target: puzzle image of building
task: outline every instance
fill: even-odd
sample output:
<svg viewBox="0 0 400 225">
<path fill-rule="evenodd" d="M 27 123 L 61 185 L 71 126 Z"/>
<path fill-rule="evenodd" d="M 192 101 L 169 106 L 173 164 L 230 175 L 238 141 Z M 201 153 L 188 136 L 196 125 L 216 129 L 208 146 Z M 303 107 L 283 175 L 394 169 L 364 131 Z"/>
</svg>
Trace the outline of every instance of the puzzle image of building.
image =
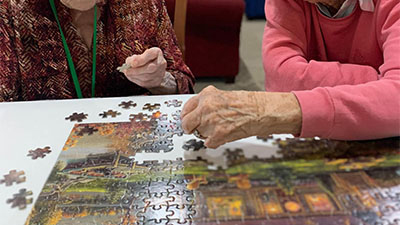
<svg viewBox="0 0 400 225">
<path fill-rule="evenodd" d="M 198 224 L 202 225 L 223 224 L 266 224 L 281 225 L 314 224 L 334 225 L 351 224 L 379 224 L 385 221 L 397 221 L 400 217 L 400 157 L 398 145 L 385 145 L 385 149 L 369 144 L 355 147 L 351 144 L 340 145 L 342 150 L 335 149 L 339 144 L 332 142 L 309 140 L 276 140 L 281 149 L 281 157 L 259 158 L 246 158 L 244 153 L 247 149 L 226 149 L 224 156 L 229 164 L 227 168 L 210 169 L 208 159 L 187 160 L 179 159 L 168 161 L 135 161 L 136 154 L 146 154 L 145 150 L 153 147 L 160 137 L 154 134 L 161 124 L 166 124 L 150 117 L 145 120 L 135 120 L 123 123 L 79 124 L 75 126 L 28 219 L 27 224 Z M 177 133 L 172 130 L 163 132 L 161 138 L 170 137 Z M 338 153 L 351 150 L 353 158 L 347 158 Z M 84 128 L 93 128 L 91 134 L 78 134 Z M 361 157 L 355 152 L 361 149 L 367 153 Z M 376 150 L 370 151 L 366 146 L 373 146 Z M 399 140 L 387 140 L 394 143 Z"/>
</svg>

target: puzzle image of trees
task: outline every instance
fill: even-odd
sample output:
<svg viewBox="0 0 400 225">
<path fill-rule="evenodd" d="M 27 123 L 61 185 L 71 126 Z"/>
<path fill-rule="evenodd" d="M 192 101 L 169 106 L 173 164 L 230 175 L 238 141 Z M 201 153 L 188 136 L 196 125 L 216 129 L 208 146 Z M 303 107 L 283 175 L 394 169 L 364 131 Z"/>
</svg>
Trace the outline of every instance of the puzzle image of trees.
<svg viewBox="0 0 400 225">
<path fill-rule="evenodd" d="M 187 151 L 171 144 L 171 137 L 183 138 L 176 133 L 178 121 L 167 121 L 160 112 L 150 115 L 132 115 L 131 122 L 115 123 L 79 124 L 74 127 L 28 219 L 27 224 L 105 224 L 208 224 L 266 224 L 281 225 L 314 224 L 334 225 L 351 224 L 395 224 L 400 218 L 400 166 L 399 139 L 395 138 L 383 140 L 379 142 L 339 142 L 324 140 L 305 140 L 301 139 L 275 140 L 281 156 L 266 158 L 245 158 L 246 149 L 225 149 L 225 155 L 229 167 L 211 169 L 208 159 L 188 160 L 178 159 L 171 161 L 136 161 L 135 156 L 149 152 L 162 154 L 169 151 Z"/>
</svg>

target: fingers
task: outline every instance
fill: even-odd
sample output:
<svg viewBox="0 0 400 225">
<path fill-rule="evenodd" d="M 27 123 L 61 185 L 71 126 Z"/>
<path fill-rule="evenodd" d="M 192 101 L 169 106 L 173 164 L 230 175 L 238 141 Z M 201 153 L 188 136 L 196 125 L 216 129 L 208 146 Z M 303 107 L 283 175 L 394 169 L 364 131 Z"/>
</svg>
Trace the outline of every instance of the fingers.
<svg viewBox="0 0 400 225">
<path fill-rule="evenodd" d="M 188 134 L 193 133 L 194 130 L 200 125 L 201 121 L 201 113 L 199 108 L 197 108 L 185 116 L 182 120 L 182 128 L 184 131 L 184 132 Z"/>
<path fill-rule="evenodd" d="M 198 106 L 199 102 L 199 96 L 195 96 L 191 98 L 185 103 L 185 104 L 182 110 L 181 115 L 182 120 L 187 114 L 191 112 Z"/>
<path fill-rule="evenodd" d="M 224 144 L 225 144 L 225 142 L 219 141 L 217 141 L 211 138 L 207 138 L 204 144 L 207 148 L 214 149 L 215 149 Z"/>
<path fill-rule="evenodd" d="M 150 74 L 156 72 L 158 68 L 157 59 L 153 59 L 155 60 L 151 61 L 144 65 L 139 67 L 132 67 L 124 71 L 126 75 L 130 76 L 134 76 L 142 74 Z"/>
<path fill-rule="evenodd" d="M 162 51 L 160 48 L 154 47 L 153 48 L 147 49 L 143 54 L 139 55 L 135 55 L 131 56 L 126 59 L 126 63 L 128 64 L 133 68 L 139 67 L 143 67 L 144 66 L 150 62 L 159 58 L 161 54 L 162 57 L 163 55 Z"/>
</svg>

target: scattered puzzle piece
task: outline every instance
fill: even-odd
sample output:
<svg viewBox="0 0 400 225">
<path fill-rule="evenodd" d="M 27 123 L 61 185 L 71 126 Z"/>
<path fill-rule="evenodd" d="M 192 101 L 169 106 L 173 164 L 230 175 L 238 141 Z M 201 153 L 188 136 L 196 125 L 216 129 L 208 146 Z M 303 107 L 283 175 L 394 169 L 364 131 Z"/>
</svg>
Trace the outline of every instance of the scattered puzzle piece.
<svg viewBox="0 0 400 225">
<path fill-rule="evenodd" d="M 137 104 L 132 101 L 127 101 L 129 102 L 122 101 L 124 102 L 121 102 L 118 106 L 122 107 L 124 109 L 129 109 L 137 106 Z"/>
<path fill-rule="evenodd" d="M 88 114 L 80 113 L 79 113 L 74 112 L 73 114 L 68 117 L 64 118 L 67 120 L 70 120 L 71 122 L 78 121 L 76 122 L 81 122 L 85 119 L 87 119 Z"/>
<path fill-rule="evenodd" d="M 10 186 L 15 182 L 17 184 L 21 183 L 26 181 L 26 177 L 21 175 L 25 175 L 25 173 L 24 171 L 20 171 L 18 172 L 15 170 L 11 170 L 8 175 L 4 175 L 4 179 L 2 180 L 0 180 L 0 184 L 6 183 L 5 184 L 6 186 Z"/>
<path fill-rule="evenodd" d="M 271 135 L 269 135 L 265 137 L 259 136 L 255 137 L 259 140 L 263 140 L 261 141 L 268 142 L 269 140 L 273 140 L 275 138 Z"/>
<path fill-rule="evenodd" d="M 164 102 L 167 106 L 168 107 L 174 106 L 175 107 L 181 107 L 183 102 L 176 99 L 172 99 L 174 100 L 169 100 Z"/>
<path fill-rule="evenodd" d="M 30 156 L 33 158 L 31 159 L 36 159 L 40 157 L 40 158 L 44 158 L 47 154 L 51 153 L 50 147 L 46 146 L 48 147 L 42 148 L 38 148 L 35 150 L 29 150 L 29 154 L 26 156 Z"/>
<path fill-rule="evenodd" d="M 186 141 L 182 147 L 183 149 L 187 150 L 198 151 L 202 149 L 206 149 L 205 144 L 204 146 L 204 141 L 200 140 L 200 141 L 195 140 L 197 139 L 192 139 L 187 141 Z"/>
<path fill-rule="evenodd" d="M 33 198 L 26 198 L 34 193 L 31 192 L 33 191 L 28 191 L 25 189 L 20 189 L 19 193 L 13 195 L 13 198 L 7 200 L 7 204 L 10 204 L 11 202 L 11 207 L 13 208 L 17 207 L 21 210 L 26 208 L 29 203 L 30 205 L 33 201 Z"/>
<path fill-rule="evenodd" d="M 113 118 L 118 117 L 116 116 L 121 115 L 121 113 L 116 111 L 111 110 L 105 111 L 102 113 L 98 115 L 101 116 L 103 118 L 108 118 L 109 116 Z"/>
<path fill-rule="evenodd" d="M 159 110 L 161 106 L 161 105 L 157 103 L 153 104 L 147 103 L 143 106 L 143 110 L 153 111 L 155 110 Z"/>
</svg>

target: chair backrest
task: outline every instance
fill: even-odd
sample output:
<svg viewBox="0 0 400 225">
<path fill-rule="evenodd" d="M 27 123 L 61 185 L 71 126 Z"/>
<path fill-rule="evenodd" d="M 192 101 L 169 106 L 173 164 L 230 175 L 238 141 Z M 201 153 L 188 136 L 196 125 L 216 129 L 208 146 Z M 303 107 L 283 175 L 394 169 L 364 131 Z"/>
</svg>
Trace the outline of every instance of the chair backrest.
<svg viewBox="0 0 400 225">
<path fill-rule="evenodd" d="M 185 56 L 185 33 L 186 23 L 187 5 L 187 1 L 189 0 L 175 0 L 175 5 L 174 24 L 174 28 L 178 41 L 178 43 L 183 55 L 184 58 Z"/>
</svg>

